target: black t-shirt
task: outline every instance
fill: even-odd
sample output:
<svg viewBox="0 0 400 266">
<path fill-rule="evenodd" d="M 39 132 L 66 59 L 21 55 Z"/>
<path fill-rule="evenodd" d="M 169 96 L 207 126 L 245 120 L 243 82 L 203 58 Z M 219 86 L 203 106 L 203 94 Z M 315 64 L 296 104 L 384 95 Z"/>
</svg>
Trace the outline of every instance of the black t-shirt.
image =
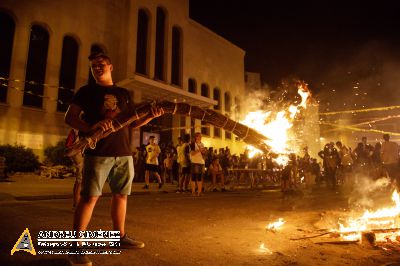
<svg viewBox="0 0 400 266">
<path fill-rule="evenodd" d="M 96 84 L 94 85 L 87 85 L 80 88 L 73 98 L 72 103 L 78 105 L 83 111 L 82 119 L 91 125 L 107 118 L 113 118 L 120 113 L 134 108 L 129 93 L 126 89 L 115 86 L 104 87 Z M 98 141 L 95 149 L 86 149 L 85 154 L 108 157 L 123 156 L 128 156 L 132 155 L 130 148 L 129 127 L 125 127 L 112 133 L 105 138 Z"/>
</svg>

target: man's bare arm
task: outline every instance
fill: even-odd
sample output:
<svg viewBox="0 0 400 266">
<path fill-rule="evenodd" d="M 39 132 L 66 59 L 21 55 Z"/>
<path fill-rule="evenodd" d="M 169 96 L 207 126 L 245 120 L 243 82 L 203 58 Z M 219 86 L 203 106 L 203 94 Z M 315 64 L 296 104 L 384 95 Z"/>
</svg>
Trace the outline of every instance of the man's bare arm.
<svg viewBox="0 0 400 266">
<path fill-rule="evenodd" d="M 82 110 L 79 106 L 75 104 L 71 104 L 68 109 L 65 115 L 64 121 L 70 126 L 75 129 L 82 132 L 87 133 L 93 130 L 98 128 L 102 128 L 105 131 L 112 127 L 112 120 L 109 119 L 103 120 L 99 122 L 92 126 L 87 123 L 80 118 L 80 113 L 81 115 Z"/>
<path fill-rule="evenodd" d="M 130 124 L 131 128 L 135 128 L 140 127 L 147 124 L 148 123 L 153 119 L 160 116 L 164 114 L 164 110 L 160 108 L 154 107 L 152 107 L 151 112 L 146 116 L 133 122 Z"/>
</svg>

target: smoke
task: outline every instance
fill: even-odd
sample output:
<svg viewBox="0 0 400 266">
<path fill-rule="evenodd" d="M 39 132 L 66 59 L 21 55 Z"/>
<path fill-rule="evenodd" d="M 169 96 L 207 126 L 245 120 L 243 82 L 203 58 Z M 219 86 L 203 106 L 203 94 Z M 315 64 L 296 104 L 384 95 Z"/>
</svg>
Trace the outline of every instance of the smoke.
<svg viewBox="0 0 400 266">
<path fill-rule="evenodd" d="M 303 87 L 307 87 L 306 83 L 295 76 L 291 76 L 286 78 L 282 80 L 280 85 L 274 88 L 267 84 L 264 84 L 261 89 L 250 89 L 247 96 L 243 98 L 241 105 L 244 113 L 253 112 L 259 110 L 280 110 L 286 110 L 289 105 L 297 105 L 301 103 L 301 97 L 298 93 L 298 89 L 301 84 Z"/>
<path fill-rule="evenodd" d="M 381 178 L 376 180 L 371 180 L 368 176 L 356 174 L 355 177 L 355 182 L 353 190 L 350 194 L 348 201 L 350 206 L 354 208 L 361 209 L 368 209 L 374 207 L 375 203 L 374 197 L 379 191 L 384 190 L 390 185 L 390 179 L 386 177 Z"/>
<path fill-rule="evenodd" d="M 400 78 L 398 74 L 398 70 L 400 66 L 400 56 L 397 48 L 394 44 L 383 41 L 371 41 L 361 45 L 351 53 L 341 57 L 339 56 L 336 62 L 332 63 L 330 68 L 322 72 L 319 77 L 315 77 L 312 82 L 318 93 L 317 97 L 321 102 L 323 108 L 322 111 L 327 111 L 349 109 L 358 109 L 372 107 L 392 105 L 398 103 L 398 99 L 396 95 Z"/>
</svg>

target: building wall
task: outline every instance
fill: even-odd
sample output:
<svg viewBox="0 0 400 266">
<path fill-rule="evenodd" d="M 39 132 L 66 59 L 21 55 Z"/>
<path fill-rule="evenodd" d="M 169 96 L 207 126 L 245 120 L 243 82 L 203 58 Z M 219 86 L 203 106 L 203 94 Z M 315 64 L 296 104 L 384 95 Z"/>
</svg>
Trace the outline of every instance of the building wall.
<svg viewBox="0 0 400 266">
<path fill-rule="evenodd" d="M 209 86 L 211 99 L 213 88 L 218 87 L 221 93 L 221 111 L 224 112 L 224 93 L 229 91 L 233 107 L 235 97 L 243 96 L 244 86 L 244 51 L 189 18 L 188 1 L 184 0 L 118 0 L 84 0 L 55 1 L 47 0 L 2 0 L 0 4 L 0 9 L 13 17 L 16 25 L 13 45 L 10 78 L 21 81 L 9 81 L 7 102 L 0 105 L 0 144 L 11 143 L 20 143 L 32 148 L 40 154 L 45 147 L 65 137 L 69 128 L 63 121 L 63 113 L 56 110 L 63 38 L 66 34 L 75 37 L 79 44 L 76 89 L 88 82 L 89 69 L 87 58 L 91 45 L 96 44 L 104 48 L 112 58 L 114 67 L 113 77 L 115 82 L 126 80 L 135 73 L 137 27 L 137 16 L 139 8 L 145 9 L 150 17 L 149 52 L 149 79 L 154 78 L 156 15 L 157 7 L 161 7 L 166 13 L 166 80 L 161 82 L 171 84 L 171 53 L 172 26 L 178 26 L 182 33 L 182 90 L 188 90 L 188 78 L 194 78 L 197 84 L 197 94 L 200 94 L 200 84 L 205 82 Z M 22 105 L 24 83 L 27 60 L 29 47 L 30 29 L 35 23 L 47 29 L 50 36 L 45 82 L 51 86 L 44 86 L 44 99 L 42 108 L 26 107 Z M 212 129 L 210 136 L 203 139 L 208 146 L 221 147 L 230 146 L 234 152 L 241 152 L 244 144 L 235 140 L 225 141 L 223 131 L 220 138 L 214 139 Z M 173 132 L 173 141 L 180 133 L 176 128 Z M 141 101 L 140 94 L 134 94 L 136 103 Z M 186 130 L 190 131 L 190 119 L 186 120 Z M 179 125 L 175 117 L 171 126 Z M 195 125 L 201 125 L 198 120 Z"/>
</svg>

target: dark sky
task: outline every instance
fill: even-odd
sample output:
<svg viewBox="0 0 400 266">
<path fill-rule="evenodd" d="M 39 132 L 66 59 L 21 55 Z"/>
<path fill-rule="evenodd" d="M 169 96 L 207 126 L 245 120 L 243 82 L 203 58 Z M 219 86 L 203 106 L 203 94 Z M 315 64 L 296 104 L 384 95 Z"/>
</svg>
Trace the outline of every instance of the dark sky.
<svg viewBox="0 0 400 266">
<path fill-rule="evenodd" d="M 400 9 L 395 5 L 396 1 L 348 1 L 349 3 L 333 1 L 231 1 L 190 0 L 190 17 L 232 42 L 246 51 L 245 66 L 247 71 L 260 72 L 264 82 L 273 87 L 277 86 L 283 79 L 294 75 L 307 82 L 315 93 L 325 94 L 332 91 L 349 93 L 349 97 L 356 94 L 368 95 L 367 98 L 375 97 L 378 91 L 386 91 L 393 96 L 399 95 L 400 87 L 400 67 Z M 376 101 L 373 105 L 391 104 L 383 99 L 384 102 Z M 326 95 L 320 97 L 332 97 Z"/>
</svg>

